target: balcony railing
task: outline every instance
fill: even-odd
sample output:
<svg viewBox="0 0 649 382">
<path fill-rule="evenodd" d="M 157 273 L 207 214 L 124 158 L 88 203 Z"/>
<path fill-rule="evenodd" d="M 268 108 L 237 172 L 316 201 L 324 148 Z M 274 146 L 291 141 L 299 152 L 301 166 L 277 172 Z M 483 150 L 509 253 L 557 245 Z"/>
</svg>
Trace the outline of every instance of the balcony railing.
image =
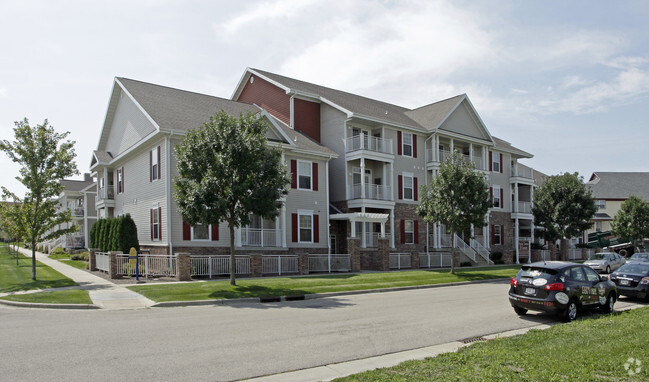
<svg viewBox="0 0 649 382">
<path fill-rule="evenodd" d="M 451 153 L 450 151 L 442 150 L 437 151 L 439 152 L 434 152 L 433 149 L 426 149 L 426 161 L 431 162 L 440 163 L 445 161 Z M 472 158 L 470 155 L 462 154 L 462 158 L 464 159 L 467 164 L 473 161 L 477 170 L 485 170 L 484 159 L 480 156 L 473 155 Z"/>
<path fill-rule="evenodd" d="M 365 135 L 358 135 L 351 137 L 347 138 L 346 147 L 346 152 L 350 152 L 360 150 L 365 150 L 388 154 L 393 154 L 392 139 L 385 139 L 377 137 L 373 137 Z"/>
<path fill-rule="evenodd" d="M 353 184 L 352 187 L 352 199 L 359 199 L 363 198 L 367 199 L 380 200 L 392 201 L 392 195 L 390 186 L 386 186 L 371 184 L 365 184 L 364 187 L 365 192 L 363 197 L 363 184 Z"/>
<path fill-rule="evenodd" d="M 71 212 L 72 216 L 77 217 L 83 217 L 84 215 L 84 209 L 82 205 L 81 207 L 77 207 L 71 210 Z"/>
<path fill-rule="evenodd" d="M 241 242 L 242 246 L 269 247 L 277 247 L 281 246 L 282 229 L 270 229 L 248 228 L 241 228 Z"/>
<path fill-rule="evenodd" d="M 107 186 L 109 187 L 102 188 L 98 190 L 98 194 L 97 196 L 98 200 L 114 200 L 115 190 L 113 186 Z"/>
<path fill-rule="evenodd" d="M 518 177 L 522 178 L 533 179 L 533 170 L 530 168 L 524 167 L 517 164 L 511 168 L 511 176 L 514 177 Z"/>
<path fill-rule="evenodd" d="M 531 214 L 532 212 L 533 203 L 531 202 L 519 201 L 517 204 L 517 210 L 514 212 L 521 213 Z"/>
</svg>

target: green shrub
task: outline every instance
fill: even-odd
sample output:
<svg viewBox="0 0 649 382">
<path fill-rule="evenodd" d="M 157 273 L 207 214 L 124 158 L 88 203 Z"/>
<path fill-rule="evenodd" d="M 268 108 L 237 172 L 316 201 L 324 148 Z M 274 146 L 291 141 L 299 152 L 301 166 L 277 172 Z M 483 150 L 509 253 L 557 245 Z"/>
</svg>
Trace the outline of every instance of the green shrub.
<svg viewBox="0 0 649 382">
<path fill-rule="evenodd" d="M 137 235 L 137 227 L 130 215 L 131 214 L 127 214 L 121 218 L 118 232 L 119 242 L 117 250 L 121 250 L 123 253 L 128 253 L 132 247 L 139 251 L 139 243 Z"/>
<path fill-rule="evenodd" d="M 50 254 L 55 256 L 58 255 L 65 255 L 66 253 L 65 249 L 61 247 L 58 247 L 51 251 L 53 252 Z"/>
<path fill-rule="evenodd" d="M 89 237 L 89 242 L 90 248 L 94 249 L 98 248 L 97 238 L 98 228 L 99 226 L 96 221 L 92 226 L 90 230 Z"/>
<path fill-rule="evenodd" d="M 503 255 L 503 253 L 501 252 L 492 252 L 490 256 L 491 260 L 495 263 L 493 264 L 504 264 Z"/>
<path fill-rule="evenodd" d="M 139 251 L 139 242 L 137 236 L 137 228 L 131 216 L 128 214 L 118 218 L 99 219 L 93 226 L 91 230 L 91 247 L 98 248 L 101 252 L 114 251 L 121 251 L 127 254 L 132 246 Z"/>
<path fill-rule="evenodd" d="M 89 252 L 80 252 L 82 253 L 74 254 L 69 258 L 72 260 L 81 260 L 88 261 L 89 257 Z"/>
</svg>

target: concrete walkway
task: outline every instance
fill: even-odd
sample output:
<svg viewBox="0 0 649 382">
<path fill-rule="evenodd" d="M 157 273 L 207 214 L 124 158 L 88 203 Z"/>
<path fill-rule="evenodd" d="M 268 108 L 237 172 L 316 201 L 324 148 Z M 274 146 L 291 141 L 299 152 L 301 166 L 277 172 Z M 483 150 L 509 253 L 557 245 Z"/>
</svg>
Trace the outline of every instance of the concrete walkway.
<svg viewBox="0 0 649 382">
<path fill-rule="evenodd" d="M 139 309 L 151 307 L 155 302 L 145 297 L 122 286 L 113 283 L 107 280 L 80 269 L 75 268 L 57 260 L 51 259 L 46 255 L 36 251 L 36 259 L 42 263 L 54 269 L 79 284 L 78 289 L 87 290 L 94 305 L 106 309 Z M 31 250 L 21 248 L 20 251 L 24 255 L 31 258 Z M 60 290 L 65 288 L 58 288 L 55 290 Z"/>
</svg>

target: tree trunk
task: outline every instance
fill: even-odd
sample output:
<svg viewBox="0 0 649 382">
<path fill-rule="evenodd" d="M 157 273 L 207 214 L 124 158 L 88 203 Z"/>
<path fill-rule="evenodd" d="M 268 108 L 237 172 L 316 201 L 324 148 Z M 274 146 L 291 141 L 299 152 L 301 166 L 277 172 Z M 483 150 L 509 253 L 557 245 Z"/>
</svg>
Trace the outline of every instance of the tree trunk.
<svg viewBox="0 0 649 382">
<path fill-rule="evenodd" d="M 234 239 L 234 225 L 232 221 L 229 222 L 230 238 L 230 285 L 235 286 L 236 284 L 235 276 L 236 272 L 235 250 Z"/>
<path fill-rule="evenodd" d="M 36 254 L 35 256 L 36 248 L 36 244 L 34 240 L 32 240 L 32 280 L 36 281 Z"/>
<path fill-rule="evenodd" d="M 569 239 L 562 238 L 560 241 L 560 252 L 561 260 L 564 261 L 568 261 L 568 257 Z"/>
</svg>

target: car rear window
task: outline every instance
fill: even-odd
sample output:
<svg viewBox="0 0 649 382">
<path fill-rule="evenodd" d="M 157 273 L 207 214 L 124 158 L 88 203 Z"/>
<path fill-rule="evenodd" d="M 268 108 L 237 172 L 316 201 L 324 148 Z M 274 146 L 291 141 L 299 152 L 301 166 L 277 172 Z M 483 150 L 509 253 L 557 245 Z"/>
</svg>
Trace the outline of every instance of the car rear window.
<svg viewBox="0 0 649 382">
<path fill-rule="evenodd" d="M 617 272 L 620 273 L 645 274 L 649 273 L 649 264 L 637 263 L 627 263 L 620 267 Z"/>
<path fill-rule="evenodd" d="M 632 255 L 630 259 L 637 260 L 646 260 L 649 258 L 649 254 L 645 253 L 639 253 Z"/>
<path fill-rule="evenodd" d="M 547 280 L 558 273 L 556 270 L 538 267 L 523 266 L 518 273 L 518 277 L 539 278 L 543 278 Z"/>
</svg>

